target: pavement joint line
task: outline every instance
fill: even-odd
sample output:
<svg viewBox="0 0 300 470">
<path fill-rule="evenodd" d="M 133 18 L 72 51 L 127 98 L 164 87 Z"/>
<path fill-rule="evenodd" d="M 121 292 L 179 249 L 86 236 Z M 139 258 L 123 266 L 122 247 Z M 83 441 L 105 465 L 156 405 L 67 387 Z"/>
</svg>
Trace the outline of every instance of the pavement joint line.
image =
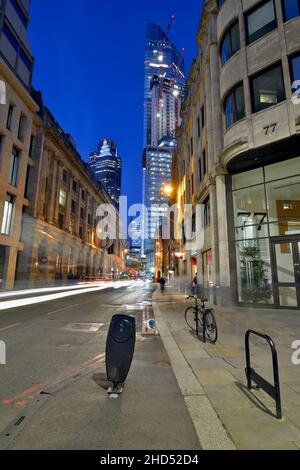
<svg viewBox="0 0 300 470">
<path fill-rule="evenodd" d="M 159 302 L 153 302 L 154 315 L 158 321 L 161 337 L 165 348 L 168 355 L 179 386 L 183 396 L 201 446 L 205 450 L 236 450 L 236 447 L 215 410 L 211 404 L 204 390 L 187 361 L 166 324 L 160 309 Z"/>
</svg>

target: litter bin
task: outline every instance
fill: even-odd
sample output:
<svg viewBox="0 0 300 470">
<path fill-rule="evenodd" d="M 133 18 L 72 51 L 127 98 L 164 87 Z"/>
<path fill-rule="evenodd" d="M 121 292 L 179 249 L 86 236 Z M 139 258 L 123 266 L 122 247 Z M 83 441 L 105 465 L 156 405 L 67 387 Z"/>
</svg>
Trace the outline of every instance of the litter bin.
<svg viewBox="0 0 300 470">
<path fill-rule="evenodd" d="M 109 382 L 112 382 L 113 386 L 109 393 L 121 393 L 122 389 L 122 386 L 126 380 L 131 366 L 135 348 L 136 336 L 136 327 L 135 318 L 127 315 L 115 315 L 112 319 L 108 334 L 106 348 L 106 364 L 107 378 Z"/>
</svg>

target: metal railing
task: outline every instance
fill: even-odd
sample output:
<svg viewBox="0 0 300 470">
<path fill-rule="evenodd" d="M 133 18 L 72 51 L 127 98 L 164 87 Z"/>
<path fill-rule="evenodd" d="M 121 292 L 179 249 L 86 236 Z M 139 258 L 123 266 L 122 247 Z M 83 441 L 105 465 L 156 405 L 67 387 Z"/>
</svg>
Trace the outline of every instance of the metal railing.
<svg viewBox="0 0 300 470">
<path fill-rule="evenodd" d="M 248 390 L 251 390 L 253 388 L 252 383 L 255 383 L 258 388 L 264 390 L 271 398 L 275 400 L 276 404 L 276 413 L 277 419 L 282 419 L 281 393 L 280 390 L 279 369 L 278 364 L 278 357 L 276 349 L 274 342 L 271 337 L 265 334 L 252 330 L 247 330 L 245 337 L 246 363 L 246 373 Z M 271 349 L 273 366 L 274 385 L 270 384 L 251 367 L 250 342 L 250 334 L 261 338 L 267 341 Z"/>
</svg>

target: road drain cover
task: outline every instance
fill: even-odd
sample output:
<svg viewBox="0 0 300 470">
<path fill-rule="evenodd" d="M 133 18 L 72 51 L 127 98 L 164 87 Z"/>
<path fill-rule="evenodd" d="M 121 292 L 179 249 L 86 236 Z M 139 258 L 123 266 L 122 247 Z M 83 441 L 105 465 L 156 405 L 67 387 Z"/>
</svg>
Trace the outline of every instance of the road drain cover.
<svg viewBox="0 0 300 470">
<path fill-rule="evenodd" d="M 83 324 L 79 323 L 73 323 L 75 324 L 70 324 L 66 325 L 63 329 L 67 331 L 76 332 L 94 333 L 104 326 L 104 324 L 96 323 Z"/>
</svg>

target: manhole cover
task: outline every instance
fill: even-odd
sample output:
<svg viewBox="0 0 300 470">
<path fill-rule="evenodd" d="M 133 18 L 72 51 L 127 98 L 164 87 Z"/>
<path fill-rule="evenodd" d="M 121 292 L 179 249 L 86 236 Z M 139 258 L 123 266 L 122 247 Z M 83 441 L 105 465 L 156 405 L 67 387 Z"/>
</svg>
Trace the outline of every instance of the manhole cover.
<svg viewBox="0 0 300 470">
<path fill-rule="evenodd" d="M 85 324 L 77 323 L 73 323 L 75 324 L 70 324 L 66 325 L 63 329 L 67 331 L 76 332 L 94 333 L 104 326 L 104 324 L 96 323 Z"/>
<path fill-rule="evenodd" d="M 143 307 L 135 304 L 136 305 L 127 305 L 123 306 L 125 307 L 127 311 L 142 311 L 143 309 Z"/>
</svg>

